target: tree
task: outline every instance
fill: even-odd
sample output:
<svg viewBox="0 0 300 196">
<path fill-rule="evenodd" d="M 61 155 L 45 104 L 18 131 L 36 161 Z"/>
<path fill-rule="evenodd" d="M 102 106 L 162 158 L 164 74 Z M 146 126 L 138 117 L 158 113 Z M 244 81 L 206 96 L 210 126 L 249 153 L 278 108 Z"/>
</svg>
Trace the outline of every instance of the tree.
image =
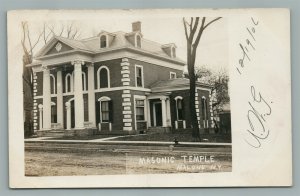
<svg viewBox="0 0 300 196">
<path fill-rule="evenodd" d="M 209 84 L 210 88 L 211 88 L 211 92 L 212 108 L 214 116 L 214 124 L 217 131 L 219 129 L 218 124 L 216 120 L 217 115 L 223 110 L 223 106 L 228 103 L 230 102 L 229 92 L 228 91 L 228 87 L 229 77 L 227 72 L 223 69 L 213 72 L 205 67 L 203 66 L 201 67 L 197 67 L 195 73 L 197 79 L 204 83 Z"/>
<path fill-rule="evenodd" d="M 228 88 L 229 78 L 228 73 L 224 70 L 219 70 L 219 71 L 213 74 L 209 77 L 208 82 L 210 84 L 211 88 L 212 108 L 214 115 L 214 119 L 213 117 L 215 127 L 218 132 L 219 129 L 218 124 L 216 120 L 217 115 L 223 110 L 223 106 L 228 103 L 230 102 L 230 100 Z"/>
<path fill-rule="evenodd" d="M 27 66 L 33 62 L 33 58 L 34 52 L 36 48 L 40 44 L 46 44 L 49 40 L 51 36 L 56 35 L 63 36 L 72 39 L 76 39 L 79 35 L 79 31 L 74 27 L 73 23 L 66 25 L 61 26 L 60 30 L 56 30 L 52 24 L 52 26 L 48 24 L 44 23 L 41 28 L 42 30 L 37 34 L 37 38 L 33 41 L 31 32 L 27 21 L 24 21 L 21 23 L 22 33 L 21 43 L 23 51 L 23 76 L 22 74 L 23 80 L 23 91 L 24 113 L 24 133 L 25 137 L 33 135 L 33 73 L 32 68 Z"/>
<path fill-rule="evenodd" d="M 221 19 L 221 17 L 218 17 L 214 19 L 207 23 L 206 22 L 206 17 L 201 18 L 201 24 L 199 24 L 200 18 L 201 17 L 191 17 L 189 22 L 188 23 L 184 17 L 183 19 L 184 29 L 185 31 L 185 35 L 187 43 L 187 64 L 190 81 L 190 99 L 189 97 L 190 105 L 190 111 L 191 109 L 190 115 L 193 131 L 192 130 L 192 135 L 196 142 L 197 141 L 201 141 L 200 134 L 198 127 L 198 122 L 196 113 L 195 102 L 196 79 L 195 70 L 195 63 L 197 51 L 198 46 L 203 33 L 208 26 Z"/>
</svg>

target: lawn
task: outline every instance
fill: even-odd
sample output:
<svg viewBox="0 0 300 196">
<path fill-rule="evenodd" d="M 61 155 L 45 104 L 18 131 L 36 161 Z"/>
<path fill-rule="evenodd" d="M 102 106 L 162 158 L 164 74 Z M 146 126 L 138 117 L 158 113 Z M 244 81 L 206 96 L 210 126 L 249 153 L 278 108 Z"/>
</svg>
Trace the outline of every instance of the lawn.
<svg viewBox="0 0 300 196">
<path fill-rule="evenodd" d="M 137 135 L 125 137 L 116 138 L 109 141 L 160 141 L 173 142 L 175 139 L 180 142 L 194 142 L 194 138 L 193 138 L 191 133 L 149 133 L 147 134 Z M 201 142 L 214 142 L 225 143 L 229 143 L 232 141 L 231 140 L 230 136 L 218 135 L 214 135 L 204 134 L 206 135 L 201 135 Z"/>
<path fill-rule="evenodd" d="M 106 138 L 120 136 L 118 135 L 102 134 L 104 135 L 98 135 L 82 136 L 67 136 L 59 137 L 47 138 L 47 140 L 90 140 L 101 139 Z"/>
</svg>

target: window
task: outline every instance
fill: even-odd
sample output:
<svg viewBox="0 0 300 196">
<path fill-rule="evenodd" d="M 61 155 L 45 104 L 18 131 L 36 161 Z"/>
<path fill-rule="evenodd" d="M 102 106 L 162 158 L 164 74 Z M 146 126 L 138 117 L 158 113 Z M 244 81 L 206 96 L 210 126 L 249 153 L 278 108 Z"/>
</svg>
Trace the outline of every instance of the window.
<svg viewBox="0 0 300 196">
<path fill-rule="evenodd" d="M 207 101 L 205 97 L 202 97 L 201 101 L 201 105 L 202 109 L 203 120 L 208 120 L 208 114 L 207 105 Z"/>
<path fill-rule="evenodd" d="M 106 35 L 102 35 L 100 38 L 100 48 L 106 48 L 107 46 L 107 39 Z"/>
<path fill-rule="evenodd" d="M 145 119 L 145 112 L 144 114 L 145 108 L 145 101 L 143 100 L 136 100 L 136 120 L 139 121 L 144 121 Z"/>
<path fill-rule="evenodd" d="M 136 65 L 135 73 L 136 77 L 136 86 L 139 87 L 143 87 L 143 68 L 142 66 L 138 66 Z"/>
<path fill-rule="evenodd" d="M 57 123 L 57 108 L 55 104 L 56 103 L 51 102 L 51 123 Z"/>
<path fill-rule="evenodd" d="M 70 73 L 68 73 L 65 78 L 65 92 L 68 93 L 66 92 L 71 92 L 71 88 L 73 91 L 73 83 L 72 78 L 73 78 Z"/>
<path fill-rule="evenodd" d="M 136 35 L 136 47 L 141 48 L 141 36 L 140 35 Z"/>
<path fill-rule="evenodd" d="M 100 106 L 100 120 L 101 124 L 103 122 L 112 122 L 113 116 L 112 100 L 108 97 L 102 97 L 97 100 L 101 103 L 99 104 Z"/>
<path fill-rule="evenodd" d="M 109 101 L 102 101 L 101 104 L 101 110 L 102 122 L 109 122 Z"/>
<path fill-rule="evenodd" d="M 50 83 L 51 87 L 50 85 L 51 93 L 52 94 L 56 94 L 56 87 L 55 76 L 51 74 L 50 75 Z"/>
<path fill-rule="evenodd" d="M 82 72 L 82 90 L 85 91 L 87 90 L 86 83 L 86 76 L 85 72 Z"/>
<path fill-rule="evenodd" d="M 170 72 L 170 79 L 175 79 L 176 77 L 176 73 L 174 72 Z"/>
<path fill-rule="evenodd" d="M 183 107 L 184 103 L 182 97 L 178 97 L 176 100 L 176 104 L 177 116 L 177 120 L 183 120 Z"/>
<path fill-rule="evenodd" d="M 172 57 L 175 58 L 176 58 L 176 51 L 175 47 L 172 47 Z"/>
<path fill-rule="evenodd" d="M 98 69 L 97 74 L 97 87 L 98 89 L 103 88 L 109 88 L 110 86 L 110 75 L 108 67 L 104 66 L 102 66 Z"/>
</svg>

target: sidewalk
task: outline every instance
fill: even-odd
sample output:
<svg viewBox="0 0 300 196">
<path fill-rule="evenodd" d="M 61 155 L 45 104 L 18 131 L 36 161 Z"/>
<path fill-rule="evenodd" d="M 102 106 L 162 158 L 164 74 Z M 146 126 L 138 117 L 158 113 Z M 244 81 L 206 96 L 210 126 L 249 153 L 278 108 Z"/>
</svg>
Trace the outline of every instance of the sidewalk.
<svg viewBox="0 0 300 196">
<path fill-rule="evenodd" d="M 110 145 L 108 144 L 133 145 L 141 145 L 145 146 L 149 145 L 149 146 L 153 145 L 166 146 L 175 145 L 175 143 L 173 142 L 153 141 L 109 141 L 109 140 L 118 138 L 123 137 L 128 137 L 126 136 L 114 136 L 116 137 L 111 137 L 98 139 L 86 140 L 51 140 L 51 137 L 47 137 L 33 138 L 25 139 L 25 143 L 67 143 L 72 144 L 76 143 L 79 144 L 79 143 L 86 144 L 101 144 L 106 145 L 104 144 Z M 221 143 L 201 142 L 178 142 L 180 143 L 175 146 L 180 146 L 189 147 L 187 146 L 194 147 L 220 147 L 229 148 L 231 147 L 231 143 Z"/>
</svg>

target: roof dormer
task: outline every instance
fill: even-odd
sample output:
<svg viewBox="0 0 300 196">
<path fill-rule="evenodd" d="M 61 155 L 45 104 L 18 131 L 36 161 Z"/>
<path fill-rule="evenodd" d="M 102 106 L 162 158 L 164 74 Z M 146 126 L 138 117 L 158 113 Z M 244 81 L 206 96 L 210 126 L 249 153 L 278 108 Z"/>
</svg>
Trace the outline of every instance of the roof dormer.
<svg viewBox="0 0 300 196">
<path fill-rule="evenodd" d="M 141 32 L 141 22 L 139 21 L 135 22 L 133 22 L 132 25 L 132 32 L 126 34 L 126 36 L 130 43 L 134 46 L 138 48 L 141 48 L 142 46 L 142 38 L 143 36 Z"/>
<path fill-rule="evenodd" d="M 169 43 L 171 44 L 166 44 L 162 45 L 162 48 L 166 54 L 172 58 L 176 58 L 176 48 L 177 48 L 175 44 L 173 43 Z"/>
<path fill-rule="evenodd" d="M 106 48 L 110 47 L 111 44 L 115 36 L 114 34 L 104 31 L 101 31 L 98 35 L 100 40 L 100 44 L 99 42 L 100 48 Z"/>
</svg>

